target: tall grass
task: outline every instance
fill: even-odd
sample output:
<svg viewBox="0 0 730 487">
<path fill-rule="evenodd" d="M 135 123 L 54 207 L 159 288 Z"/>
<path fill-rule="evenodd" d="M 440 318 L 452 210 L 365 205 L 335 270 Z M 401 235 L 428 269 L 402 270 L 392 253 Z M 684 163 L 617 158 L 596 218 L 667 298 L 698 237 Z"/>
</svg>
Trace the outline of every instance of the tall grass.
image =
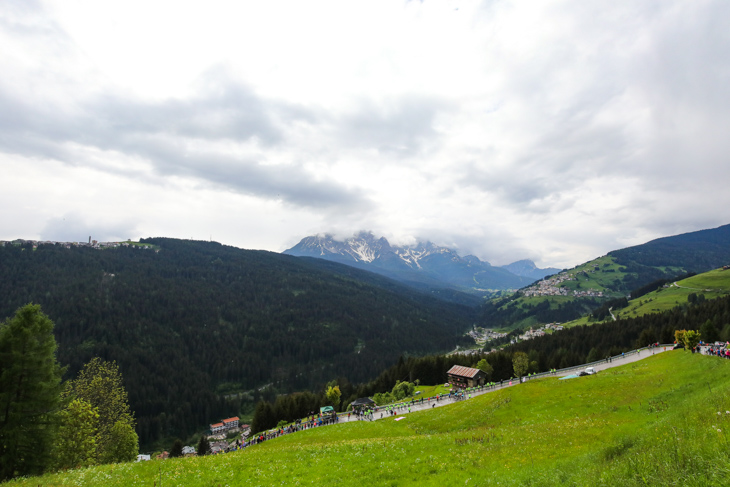
<svg viewBox="0 0 730 487">
<path fill-rule="evenodd" d="M 728 473 L 730 420 L 730 361 L 678 351 L 664 353 L 591 376 L 571 380 L 541 379 L 446 406 L 410 414 L 398 423 L 391 418 L 372 422 L 356 422 L 314 429 L 273 440 L 241 452 L 212 457 L 181 459 L 99 467 L 13 482 L 9 485 L 161 485 L 209 486 L 214 485 L 441 485 L 551 486 L 556 485 L 725 485 Z"/>
</svg>

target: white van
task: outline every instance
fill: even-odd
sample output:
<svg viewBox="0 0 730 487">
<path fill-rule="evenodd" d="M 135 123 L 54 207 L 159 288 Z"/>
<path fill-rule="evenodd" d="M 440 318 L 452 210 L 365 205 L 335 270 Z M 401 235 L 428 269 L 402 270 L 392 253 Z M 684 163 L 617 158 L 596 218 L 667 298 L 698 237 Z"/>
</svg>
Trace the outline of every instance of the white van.
<svg viewBox="0 0 730 487">
<path fill-rule="evenodd" d="M 597 374 L 596 373 L 596 371 L 594 367 L 589 367 L 585 369 L 585 373 L 589 375 Z"/>
</svg>

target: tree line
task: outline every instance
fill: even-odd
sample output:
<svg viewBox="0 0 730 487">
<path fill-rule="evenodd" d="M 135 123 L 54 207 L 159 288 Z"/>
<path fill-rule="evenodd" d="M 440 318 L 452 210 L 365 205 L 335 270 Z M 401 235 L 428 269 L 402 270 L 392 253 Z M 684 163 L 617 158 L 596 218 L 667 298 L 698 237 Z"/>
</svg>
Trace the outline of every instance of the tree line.
<svg viewBox="0 0 730 487">
<path fill-rule="evenodd" d="M 694 330 L 703 341 L 730 340 L 730 297 L 712 300 L 695 299 L 671 310 L 655 314 L 591 325 L 583 325 L 518 343 L 496 352 L 470 355 L 432 355 L 421 357 L 400 357 L 397 363 L 386 369 L 370 382 L 354 385 L 346 381 L 340 384 L 343 399 L 337 406 L 339 410 L 346 410 L 349 404 L 357 398 L 370 397 L 390 392 L 398 383 L 419 381 L 423 384 L 439 384 L 447 381 L 447 371 L 454 365 L 468 366 L 488 371 L 488 381 L 508 380 L 515 376 L 515 356 L 519 357 L 520 369 L 524 373 L 535 373 L 570 367 L 596 361 L 655 343 L 674 343 L 677 330 Z M 300 393 L 277 397 L 274 403 L 263 401 L 257 404 L 254 420 L 255 430 L 260 431 L 274 427 L 282 420 L 293 421 L 326 404 L 323 394 Z"/>
<path fill-rule="evenodd" d="M 304 259 L 263 251 L 248 251 L 215 243 L 156 238 L 144 240 L 160 251 L 126 247 L 100 250 L 82 247 L 7 245 L 0 248 L 0 316 L 7 316 L 27 302 L 38 302 L 54 321 L 59 360 L 68 366 L 67 377 L 75 376 L 93 356 L 118 363 L 132 408 L 136 414 L 136 431 L 143 449 L 151 449 L 178 437 L 185 438 L 223 417 L 250 415 L 258 401 L 297 390 L 317 390 L 329 378 L 346 369 L 349 381 L 366 382 L 404 353 L 419 355 L 444 351 L 469 342 L 462 334 L 477 320 L 477 309 L 436 299 L 432 295 L 413 291 L 379 275 L 315 259 Z"/>
<path fill-rule="evenodd" d="M 117 365 L 95 358 L 84 365 L 75 380 L 62 381 L 64 370 L 56 358 L 57 347 L 53 332 L 53 323 L 41 310 L 39 305 L 29 304 L 18 309 L 14 316 L 0 324 L 0 481 L 20 476 L 41 474 L 46 471 L 81 467 L 134 460 L 138 452 L 138 437 L 134 430 L 135 422 Z"/>
</svg>

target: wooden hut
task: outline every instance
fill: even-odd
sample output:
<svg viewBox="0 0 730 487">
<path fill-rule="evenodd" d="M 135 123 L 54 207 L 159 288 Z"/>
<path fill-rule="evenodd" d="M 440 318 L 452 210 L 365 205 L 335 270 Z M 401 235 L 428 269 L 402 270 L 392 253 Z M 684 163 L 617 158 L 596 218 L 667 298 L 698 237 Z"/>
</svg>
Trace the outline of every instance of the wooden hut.
<svg viewBox="0 0 730 487">
<path fill-rule="evenodd" d="M 479 369 L 456 365 L 454 365 L 447 373 L 448 381 L 454 386 L 461 388 L 484 386 L 486 376 L 485 372 Z"/>
</svg>

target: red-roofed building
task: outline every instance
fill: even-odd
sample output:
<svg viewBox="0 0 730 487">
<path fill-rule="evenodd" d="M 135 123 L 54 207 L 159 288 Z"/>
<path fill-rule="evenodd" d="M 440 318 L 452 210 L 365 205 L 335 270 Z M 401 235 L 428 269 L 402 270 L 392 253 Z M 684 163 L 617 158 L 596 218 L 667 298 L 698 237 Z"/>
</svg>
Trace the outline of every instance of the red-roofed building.
<svg viewBox="0 0 730 487">
<path fill-rule="evenodd" d="M 485 383 L 486 374 L 482 370 L 458 365 L 454 365 L 447 373 L 448 380 L 453 385 L 457 387 L 462 388 L 481 386 Z"/>
<path fill-rule="evenodd" d="M 228 418 L 223 420 L 219 423 L 213 424 L 210 425 L 211 433 L 215 434 L 227 431 L 233 429 L 238 428 L 239 424 L 239 417 Z"/>
</svg>

